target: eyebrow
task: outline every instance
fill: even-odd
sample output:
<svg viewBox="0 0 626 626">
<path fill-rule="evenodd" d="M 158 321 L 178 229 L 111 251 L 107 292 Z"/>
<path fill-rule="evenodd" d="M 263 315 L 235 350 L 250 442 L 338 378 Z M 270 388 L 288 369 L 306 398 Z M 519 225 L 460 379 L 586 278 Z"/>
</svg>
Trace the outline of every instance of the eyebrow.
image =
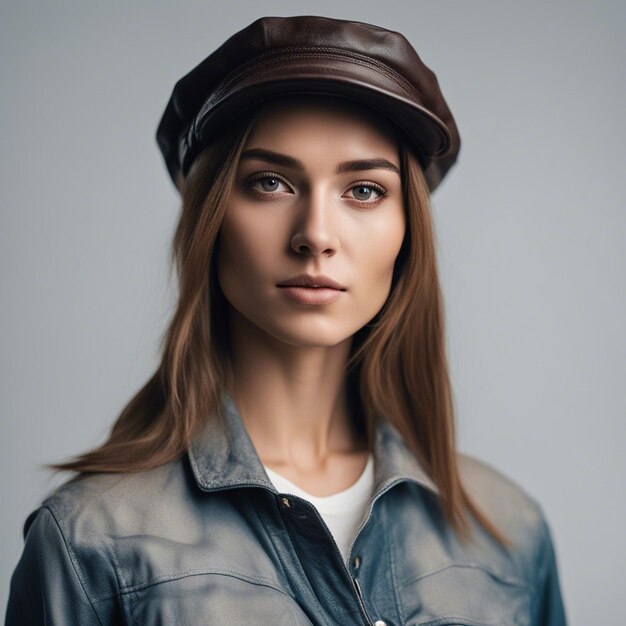
<svg viewBox="0 0 626 626">
<path fill-rule="evenodd" d="M 305 169 L 302 162 L 290 156 L 264 149 L 256 148 L 244 151 L 241 155 L 240 160 L 259 160 L 290 168 L 301 170 Z M 400 174 L 398 167 L 383 157 L 342 162 L 337 165 L 336 170 L 336 174 L 359 171 L 379 169 L 389 170 L 394 172 Z"/>
</svg>

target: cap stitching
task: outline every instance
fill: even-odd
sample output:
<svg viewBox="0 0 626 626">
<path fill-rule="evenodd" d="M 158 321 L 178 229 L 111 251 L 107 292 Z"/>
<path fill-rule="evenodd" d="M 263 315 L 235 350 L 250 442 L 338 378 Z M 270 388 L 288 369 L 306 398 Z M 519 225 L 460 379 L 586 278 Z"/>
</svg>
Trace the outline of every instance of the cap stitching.
<svg viewBox="0 0 626 626">
<path fill-rule="evenodd" d="M 284 56 L 286 52 L 297 51 L 297 54 L 290 53 L 291 58 L 305 58 L 313 56 L 343 60 L 347 57 L 361 66 L 373 69 L 384 75 L 410 94 L 423 100 L 422 94 L 410 83 L 406 81 L 403 77 L 388 66 L 380 63 L 369 57 L 338 48 L 322 47 L 312 47 L 303 52 L 301 48 L 283 48 L 279 51 L 271 51 L 258 56 L 240 66 L 225 77 L 211 95 L 199 112 L 200 115 L 206 108 L 208 104 L 220 99 L 230 86 L 244 75 L 260 65 L 270 66 L 279 62 L 271 57 Z"/>
<path fill-rule="evenodd" d="M 325 49 L 316 48 L 303 52 L 300 48 L 298 53 L 289 55 L 293 58 L 305 58 L 313 56 L 343 60 L 347 57 L 358 64 L 365 67 L 372 68 L 392 80 L 399 86 L 411 94 L 417 96 L 421 99 L 421 95 L 416 88 L 406 81 L 389 67 L 376 62 L 369 58 L 338 49 L 329 48 Z M 270 66 L 279 63 L 280 61 L 268 57 L 281 56 L 276 51 L 271 54 L 267 54 L 256 57 L 224 78 L 222 82 L 215 91 L 212 100 L 218 99 L 230 85 L 252 69 L 256 68 L 260 65 Z M 325 52 L 325 50 L 335 51 L 331 53 Z"/>
<path fill-rule="evenodd" d="M 329 52 L 357 59 L 363 62 L 377 66 L 382 73 L 388 74 L 390 78 L 402 86 L 408 91 L 420 96 L 422 95 L 412 83 L 407 80 L 398 72 L 385 63 L 379 61 L 373 57 L 342 48 L 327 46 L 313 46 L 306 49 L 307 53 L 311 51 Z M 288 47 L 275 50 L 271 50 L 264 53 L 256 58 L 279 56 L 286 51 L 303 54 L 302 47 Z"/>
</svg>

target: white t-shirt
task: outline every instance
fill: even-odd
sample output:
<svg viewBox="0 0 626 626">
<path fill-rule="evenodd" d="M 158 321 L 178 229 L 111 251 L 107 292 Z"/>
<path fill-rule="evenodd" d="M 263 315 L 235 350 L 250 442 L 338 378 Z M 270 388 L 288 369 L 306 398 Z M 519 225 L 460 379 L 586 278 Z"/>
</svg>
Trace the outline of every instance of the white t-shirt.
<svg viewBox="0 0 626 626">
<path fill-rule="evenodd" d="M 312 503 L 321 515 L 335 539 L 342 554 L 345 563 L 347 562 L 349 549 L 373 490 L 374 480 L 374 467 L 373 456 L 370 452 L 365 469 L 355 483 L 343 491 L 327 496 L 320 497 L 309 494 L 281 475 L 264 465 L 269 478 L 277 490 L 281 493 L 289 493 L 305 499 Z"/>
</svg>

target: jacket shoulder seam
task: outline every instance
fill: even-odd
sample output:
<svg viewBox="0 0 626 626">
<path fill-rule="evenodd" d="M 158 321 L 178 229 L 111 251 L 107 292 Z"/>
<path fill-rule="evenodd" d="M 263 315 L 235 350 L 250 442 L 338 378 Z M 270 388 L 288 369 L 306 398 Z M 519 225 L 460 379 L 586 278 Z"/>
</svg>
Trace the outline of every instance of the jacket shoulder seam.
<svg viewBox="0 0 626 626">
<path fill-rule="evenodd" d="M 102 624 L 94 605 L 94 602 L 87 591 L 85 581 L 77 561 L 75 553 L 72 547 L 67 539 L 51 506 L 48 504 L 46 505 L 42 505 L 41 509 L 48 511 L 61 537 L 66 550 L 75 573 L 83 591 L 99 624 Z"/>
<path fill-rule="evenodd" d="M 64 534 L 57 517 L 58 513 L 55 516 L 55 502 L 50 497 L 41 507 L 48 509 L 55 520 L 60 532 L 71 560 L 73 567 L 75 570 L 87 597 L 92 607 L 103 602 L 120 596 L 120 589 L 124 586 L 120 576 L 119 567 L 115 557 L 104 545 L 102 548 L 107 554 L 111 560 L 111 568 L 117 582 L 118 589 L 103 595 L 98 595 L 91 598 L 87 592 L 87 585 L 82 575 L 78 557 L 70 541 Z"/>
</svg>

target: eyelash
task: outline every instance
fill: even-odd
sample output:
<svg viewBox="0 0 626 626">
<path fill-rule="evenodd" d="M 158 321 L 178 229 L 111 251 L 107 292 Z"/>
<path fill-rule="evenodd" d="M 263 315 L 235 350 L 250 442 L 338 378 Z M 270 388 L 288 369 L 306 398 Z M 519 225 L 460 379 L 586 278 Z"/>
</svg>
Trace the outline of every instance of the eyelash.
<svg viewBox="0 0 626 626">
<path fill-rule="evenodd" d="M 260 172 L 248 178 L 244 183 L 245 187 L 259 197 L 273 196 L 274 192 L 268 191 L 263 191 L 255 187 L 254 184 L 260 181 L 270 178 L 276 179 L 283 184 L 288 186 L 286 182 L 279 176 L 272 172 Z M 389 193 L 385 188 L 376 183 L 368 181 L 358 181 L 352 185 L 349 189 L 350 190 L 360 187 L 365 187 L 373 190 L 379 194 L 378 198 L 371 202 L 363 201 L 353 198 L 357 203 L 364 205 L 375 206 L 388 197 Z"/>
</svg>

